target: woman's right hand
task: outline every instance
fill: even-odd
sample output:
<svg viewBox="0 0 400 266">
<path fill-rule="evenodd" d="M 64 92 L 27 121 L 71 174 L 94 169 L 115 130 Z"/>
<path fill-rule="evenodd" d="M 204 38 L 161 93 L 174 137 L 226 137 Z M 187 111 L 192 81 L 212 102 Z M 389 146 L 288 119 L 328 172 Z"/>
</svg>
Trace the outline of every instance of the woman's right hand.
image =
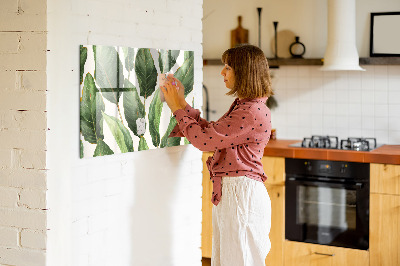
<svg viewBox="0 0 400 266">
<path fill-rule="evenodd" d="M 172 81 L 179 87 L 178 94 L 180 105 L 184 108 L 186 107 L 187 103 L 185 99 L 185 94 L 184 96 L 185 89 L 182 83 L 176 78 L 175 78 L 173 74 L 168 74 L 167 78 Z"/>
</svg>

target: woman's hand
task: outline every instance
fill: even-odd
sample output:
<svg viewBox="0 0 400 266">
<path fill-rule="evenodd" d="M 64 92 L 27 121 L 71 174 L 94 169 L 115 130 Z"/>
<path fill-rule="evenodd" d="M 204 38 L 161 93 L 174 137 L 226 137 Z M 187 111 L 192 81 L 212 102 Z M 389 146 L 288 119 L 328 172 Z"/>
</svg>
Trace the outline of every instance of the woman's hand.
<svg viewBox="0 0 400 266">
<path fill-rule="evenodd" d="M 167 79 L 175 82 L 179 88 L 178 93 L 180 104 L 183 108 L 185 108 L 187 104 L 186 100 L 185 99 L 185 94 L 184 96 L 185 89 L 182 83 L 176 78 L 175 78 L 173 74 L 168 74 Z"/>
<path fill-rule="evenodd" d="M 184 98 L 184 88 L 181 82 L 172 75 L 168 75 L 167 81 L 160 87 L 164 95 L 165 100 L 167 103 L 172 112 L 174 112 L 179 109 L 183 109 L 185 108 L 187 103 L 186 102 Z"/>
</svg>

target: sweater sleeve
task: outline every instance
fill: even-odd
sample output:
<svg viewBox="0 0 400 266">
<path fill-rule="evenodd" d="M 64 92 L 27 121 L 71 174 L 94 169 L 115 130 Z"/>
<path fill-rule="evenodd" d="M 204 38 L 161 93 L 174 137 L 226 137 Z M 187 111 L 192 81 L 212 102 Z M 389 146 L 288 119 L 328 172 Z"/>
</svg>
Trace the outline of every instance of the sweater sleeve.
<svg viewBox="0 0 400 266">
<path fill-rule="evenodd" d="M 183 110 L 179 109 L 173 113 L 178 123 L 180 131 L 191 143 L 194 146 L 202 151 L 207 151 L 232 147 L 249 142 L 250 138 L 249 133 L 254 130 L 256 126 L 262 126 L 262 124 L 258 125 L 253 114 L 249 110 L 239 109 L 233 110 L 229 115 L 222 118 L 217 122 L 208 123 L 206 126 L 202 125 L 197 121 L 191 117 Z"/>
<path fill-rule="evenodd" d="M 186 114 L 187 115 L 192 118 L 199 123 L 199 125 L 203 126 L 204 127 L 208 125 L 209 123 L 208 121 L 200 117 L 200 111 L 197 109 L 192 108 L 189 104 L 187 104 L 184 110 Z M 170 137 L 184 137 L 184 135 L 180 130 L 178 123 L 174 128 L 169 136 Z"/>
</svg>

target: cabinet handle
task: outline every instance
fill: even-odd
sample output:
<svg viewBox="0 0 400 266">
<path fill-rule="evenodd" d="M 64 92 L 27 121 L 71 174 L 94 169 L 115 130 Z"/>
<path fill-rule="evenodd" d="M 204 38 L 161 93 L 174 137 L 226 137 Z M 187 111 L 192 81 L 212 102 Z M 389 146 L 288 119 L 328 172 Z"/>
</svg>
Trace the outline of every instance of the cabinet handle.
<svg viewBox="0 0 400 266">
<path fill-rule="evenodd" d="M 335 256 L 335 254 L 330 254 L 324 253 L 314 252 L 314 254 L 318 255 L 331 256 Z"/>
</svg>

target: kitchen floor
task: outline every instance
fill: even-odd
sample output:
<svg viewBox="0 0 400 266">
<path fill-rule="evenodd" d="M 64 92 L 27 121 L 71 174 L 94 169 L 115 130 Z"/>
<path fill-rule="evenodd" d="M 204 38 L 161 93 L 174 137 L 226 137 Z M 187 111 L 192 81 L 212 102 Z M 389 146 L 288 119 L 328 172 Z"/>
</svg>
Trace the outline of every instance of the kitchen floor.
<svg viewBox="0 0 400 266">
<path fill-rule="evenodd" d="M 202 261 L 202 266 L 211 266 L 211 259 L 209 258 L 204 258 L 203 256 Z"/>
</svg>

